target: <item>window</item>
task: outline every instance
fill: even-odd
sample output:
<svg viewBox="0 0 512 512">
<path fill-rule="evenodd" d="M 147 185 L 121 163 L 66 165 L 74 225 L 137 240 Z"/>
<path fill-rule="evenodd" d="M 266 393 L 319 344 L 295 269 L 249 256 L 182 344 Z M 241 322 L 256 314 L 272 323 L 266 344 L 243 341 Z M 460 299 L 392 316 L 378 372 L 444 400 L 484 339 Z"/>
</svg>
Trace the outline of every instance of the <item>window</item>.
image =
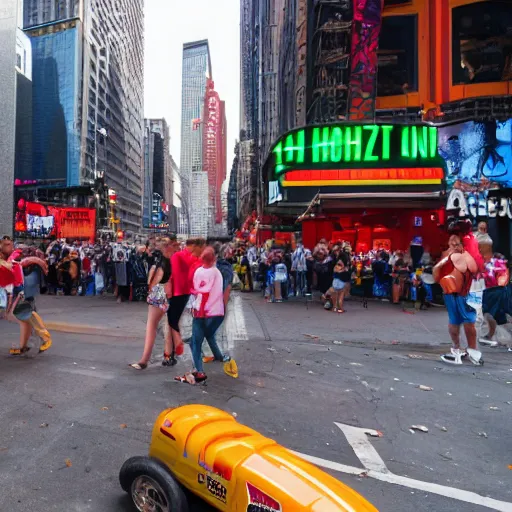
<svg viewBox="0 0 512 512">
<path fill-rule="evenodd" d="M 383 16 L 381 31 L 379 40 L 378 61 L 377 96 L 384 96 L 400 95 L 404 94 L 404 88 L 408 92 L 416 92 L 418 87 L 417 15 L 404 15 L 402 16 Z"/>
<path fill-rule="evenodd" d="M 512 80 L 512 4 L 507 1 L 494 0 L 486 2 L 480 2 L 454 8 L 452 14 L 452 29 L 453 45 L 452 64 L 453 84 L 485 83 Z"/>
</svg>

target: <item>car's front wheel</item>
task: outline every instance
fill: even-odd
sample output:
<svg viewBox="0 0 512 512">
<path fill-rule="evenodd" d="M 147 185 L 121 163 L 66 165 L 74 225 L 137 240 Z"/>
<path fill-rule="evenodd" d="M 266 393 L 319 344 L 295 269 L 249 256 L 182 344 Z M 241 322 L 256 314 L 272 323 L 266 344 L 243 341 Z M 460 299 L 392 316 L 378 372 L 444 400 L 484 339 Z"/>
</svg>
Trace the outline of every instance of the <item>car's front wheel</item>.
<svg viewBox="0 0 512 512">
<path fill-rule="evenodd" d="M 188 512 L 188 506 L 186 497 L 177 481 L 161 462 L 151 457 L 131 457 L 123 464 L 119 475 L 121 487 L 129 494 L 134 505 L 139 512 Z"/>
</svg>

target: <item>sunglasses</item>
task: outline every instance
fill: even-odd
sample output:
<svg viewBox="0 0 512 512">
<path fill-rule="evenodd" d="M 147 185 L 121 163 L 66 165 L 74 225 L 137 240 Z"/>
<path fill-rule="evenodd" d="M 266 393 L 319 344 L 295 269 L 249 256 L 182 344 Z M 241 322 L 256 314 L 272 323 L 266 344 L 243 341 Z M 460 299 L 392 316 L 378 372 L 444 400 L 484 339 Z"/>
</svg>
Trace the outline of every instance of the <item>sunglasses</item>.
<svg viewBox="0 0 512 512">
<path fill-rule="evenodd" d="M 11 241 L 12 243 L 13 239 L 10 236 L 6 235 L 4 236 L 3 236 L 1 240 L 4 241 Z"/>
</svg>

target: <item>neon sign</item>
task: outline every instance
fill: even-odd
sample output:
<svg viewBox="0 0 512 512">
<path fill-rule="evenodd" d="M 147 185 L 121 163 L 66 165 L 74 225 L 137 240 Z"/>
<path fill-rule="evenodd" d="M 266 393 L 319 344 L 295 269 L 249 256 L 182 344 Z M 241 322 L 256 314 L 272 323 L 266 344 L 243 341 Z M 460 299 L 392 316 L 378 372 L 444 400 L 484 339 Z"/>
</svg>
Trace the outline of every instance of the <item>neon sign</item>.
<svg viewBox="0 0 512 512">
<path fill-rule="evenodd" d="M 361 191 L 366 187 L 393 187 L 397 186 L 415 187 L 419 190 L 440 190 L 445 180 L 445 162 L 438 152 L 438 128 L 424 125 L 342 123 L 308 127 L 297 129 L 283 135 L 273 147 L 266 164 L 269 191 L 268 196 L 269 204 L 282 201 L 303 200 L 306 196 L 298 191 L 298 187 L 347 187 L 357 187 Z"/>
<path fill-rule="evenodd" d="M 370 165 L 378 167 L 417 167 L 422 166 L 431 167 L 440 162 L 437 150 L 437 128 L 428 126 L 382 125 L 349 125 L 345 124 L 309 127 L 293 131 L 282 137 L 275 146 L 272 152 L 274 178 L 292 168 L 306 168 L 317 167 L 322 169 L 332 167 L 341 168 L 362 168 Z"/>
</svg>

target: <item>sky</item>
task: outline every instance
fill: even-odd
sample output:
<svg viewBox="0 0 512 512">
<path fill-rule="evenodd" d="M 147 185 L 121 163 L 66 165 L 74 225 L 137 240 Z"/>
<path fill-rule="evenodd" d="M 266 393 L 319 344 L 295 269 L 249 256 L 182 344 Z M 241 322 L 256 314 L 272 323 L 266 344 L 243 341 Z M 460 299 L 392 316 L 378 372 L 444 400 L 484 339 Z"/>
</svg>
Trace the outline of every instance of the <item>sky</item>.
<svg viewBox="0 0 512 512">
<path fill-rule="evenodd" d="M 238 137 L 239 127 L 239 96 L 240 30 L 239 26 L 240 14 L 240 0 L 145 0 L 145 118 L 165 118 L 170 126 L 171 142 L 171 154 L 179 166 L 180 150 L 182 49 L 183 43 L 204 39 L 209 39 L 214 83 L 221 99 L 225 101 L 228 130 L 227 151 L 227 170 L 231 168 L 235 142 Z"/>
</svg>

